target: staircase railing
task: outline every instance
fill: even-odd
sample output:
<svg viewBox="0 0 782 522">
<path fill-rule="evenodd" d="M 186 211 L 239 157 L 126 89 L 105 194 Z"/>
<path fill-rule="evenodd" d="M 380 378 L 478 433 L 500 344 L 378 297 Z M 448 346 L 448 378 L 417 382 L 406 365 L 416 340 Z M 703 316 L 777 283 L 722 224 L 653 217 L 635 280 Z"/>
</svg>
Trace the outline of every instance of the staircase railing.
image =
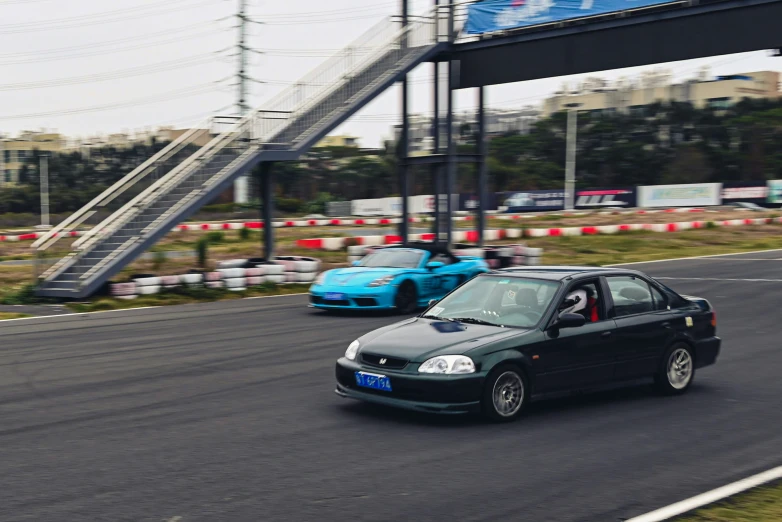
<svg viewBox="0 0 782 522">
<path fill-rule="evenodd" d="M 84 265 L 77 271 L 83 280 L 97 272 L 84 258 L 86 253 L 102 244 L 104 255 L 108 248 L 126 248 L 133 243 L 126 229 L 132 229 L 139 234 L 150 232 L 151 226 L 160 221 L 160 214 L 152 212 L 146 222 L 142 217 L 145 211 L 156 205 L 177 206 L 177 198 L 196 197 L 199 188 L 214 184 L 219 177 L 230 175 L 229 164 L 219 169 L 208 165 L 226 149 L 235 150 L 234 160 L 254 150 L 292 147 L 297 138 L 338 112 L 348 110 L 352 100 L 374 84 L 377 79 L 416 60 L 422 52 L 439 42 L 450 40 L 447 21 L 448 10 L 442 6 L 425 15 L 412 18 L 408 26 L 402 27 L 388 19 L 383 20 L 346 48 L 261 107 L 236 122 L 230 129 L 215 136 L 207 131 L 209 125 L 193 129 L 171 143 L 39 240 L 33 245 L 37 253 L 36 273 L 40 278 L 52 280 L 77 263 Z M 89 223 L 97 223 L 75 242 L 68 238 L 77 228 Z M 50 259 L 55 257 L 53 246 L 62 246 L 71 251 L 52 264 Z M 206 145 L 195 151 L 193 146 L 207 135 L 214 136 Z M 121 229 L 125 235 L 108 242 L 109 238 Z M 138 230 L 128 225 L 138 223 Z M 106 254 L 103 258 L 111 258 L 115 254 Z"/>
</svg>

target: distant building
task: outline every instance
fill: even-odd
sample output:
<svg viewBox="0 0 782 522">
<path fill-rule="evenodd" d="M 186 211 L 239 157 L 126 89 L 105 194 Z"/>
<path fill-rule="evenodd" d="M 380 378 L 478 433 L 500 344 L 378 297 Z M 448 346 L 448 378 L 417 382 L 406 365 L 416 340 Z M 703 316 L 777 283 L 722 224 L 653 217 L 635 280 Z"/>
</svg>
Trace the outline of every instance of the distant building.
<svg viewBox="0 0 782 522">
<path fill-rule="evenodd" d="M 34 151 L 60 152 L 66 148 L 66 140 L 62 135 L 55 133 L 24 131 L 16 138 L 6 138 L 0 139 L 0 186 L 15 184 L 19 182 L 19 175 L 25 162 L 30 158 L 34 157 Z"/>
<path fill-rule="evenodd" d="M 648 105 L 655 103 L 688 102 L 697 108 L 706 108 L 725 109 L 745 98 L 779 98 L 782 94 L 780 90 L 780 73 L 772 71 L 764 71 L 722 76 L 710 79 L 707 70 L 703 69 L 699 78 L 680 83 L 671 83 L 669 74 L 664 71 L 654 71 L 645 73 L 638 81 L 632 82 L 623 79 L 610 87 L 605 80 L 598 78 L 589 78 L 579 87 L 571 89 L 566 85 L 553 96 L 543 102 L 542 113 L 545 118 L 557 112 L 566 110 L 566 104 L 579 103 L 579 111 L 587 111 L 595 113 L 629 113 L 643 109 Z"/>
<path fill-rule="evenodd" d="M 533 125 L 540 117 L 540 111 L 532 106 L 514 110 L 504 109 L 485 109 L 485 131 L 488 138 L 511 133 L 526 134 L 530 132 Z M 432 153 L 434 149 L 433 118 L 427 115 L 411 114 L 409 117 L 408 146 L 411 156 L 418 156 Z M 454 115 L 454 135 L 457 143 L 464 143 L 469 141 L 477 131 L 477 115 L 471 112 L 463 112 Z M 446 142 L 446 134 L 445 117 L 440 119 L 441 132 L 440 145 L 442 152 Z M 401 134 L 401 125 L 395 125 L 393 129 L 394 135 L 393 143 L 398 142 Z"/>
<path fill-rule="evenodd" d="M 331 135 L 325 137 L 315 145 L 315 148 L 333 147 L 359 148 L 359 138 L 353 136 L 341 135 Z"/>
</svg>

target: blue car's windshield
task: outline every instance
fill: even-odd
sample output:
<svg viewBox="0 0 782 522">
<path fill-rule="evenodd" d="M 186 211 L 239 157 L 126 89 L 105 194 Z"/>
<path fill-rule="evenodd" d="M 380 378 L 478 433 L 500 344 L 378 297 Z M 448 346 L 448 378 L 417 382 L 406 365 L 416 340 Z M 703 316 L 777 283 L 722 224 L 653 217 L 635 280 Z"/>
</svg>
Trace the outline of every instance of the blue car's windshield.
<svg viewBox="0 0 782 522">
<path fill-rule="evenodd" d="M 410 268 L 419 268 L 423 252 L 411 250 L 390 249 L 388 250 L 379 250 L 369 254 L 360 260 L 359 266 L 366 267 Z"/>
<path fill-rule="evenodd" d="M 551 303 L 561 283 L 552 281 L 514 277 L 492 276 L 477 277 L 463 285 L 429 309 L 424 316 L 449 320 L 488 323 L 500 326 L 531 328 L 538 324 Z"/>
</svg>

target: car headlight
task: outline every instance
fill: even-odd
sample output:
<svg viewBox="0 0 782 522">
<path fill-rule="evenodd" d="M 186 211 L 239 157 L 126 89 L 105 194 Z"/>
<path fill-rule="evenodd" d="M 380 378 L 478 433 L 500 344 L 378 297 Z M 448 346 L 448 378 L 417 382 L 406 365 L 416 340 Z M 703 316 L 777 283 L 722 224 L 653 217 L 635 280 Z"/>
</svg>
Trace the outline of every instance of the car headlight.
<svg viewBox="0 0 782 522">
<path fill-rule="evenodd" d="M 390 276 L 386 276 L 376 279 L 368 284 L 367 286 L 372 287 L 384 286 L 389 284 L 393 281 L 394 277 L 393 275 L 388 275 Z"/>
<path fill-rule="evenodd" d="M 469 357 L 461 355 L 445 355 L 431 358 L 425 361 L 418 369 L 418 373 L 445 374 L 467 374 L 475 372 L 475 366 L 473 361 Z"/>
<path fill-rule="evenodd" d="M 320 285 L 324 284 L 325 278 L 325 272 L 321 272 L 321 273 L 317 275 L 317 276 L 313 282 L 313 285 Z"/>
<path fill-rule="evenodd" d="M 345 357 L 349 360 L 355 360 L 360 344 L 357 339 L 350 344 L 345 353 Z"/>
</svg>

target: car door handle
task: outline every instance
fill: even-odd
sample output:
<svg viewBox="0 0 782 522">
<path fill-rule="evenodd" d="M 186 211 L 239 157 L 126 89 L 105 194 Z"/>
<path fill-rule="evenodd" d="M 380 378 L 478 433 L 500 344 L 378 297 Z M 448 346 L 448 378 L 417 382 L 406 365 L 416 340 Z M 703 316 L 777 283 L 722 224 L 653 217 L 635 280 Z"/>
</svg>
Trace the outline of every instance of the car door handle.
<svg viewBox="0 0 782 522">
<path fill-rule="evenodd" d="M 612 334 L 611 330 L 606 332 L 603 332 L 601 335 L 601 337 L 606 338 L 610 337 Z"/>
</svg>

